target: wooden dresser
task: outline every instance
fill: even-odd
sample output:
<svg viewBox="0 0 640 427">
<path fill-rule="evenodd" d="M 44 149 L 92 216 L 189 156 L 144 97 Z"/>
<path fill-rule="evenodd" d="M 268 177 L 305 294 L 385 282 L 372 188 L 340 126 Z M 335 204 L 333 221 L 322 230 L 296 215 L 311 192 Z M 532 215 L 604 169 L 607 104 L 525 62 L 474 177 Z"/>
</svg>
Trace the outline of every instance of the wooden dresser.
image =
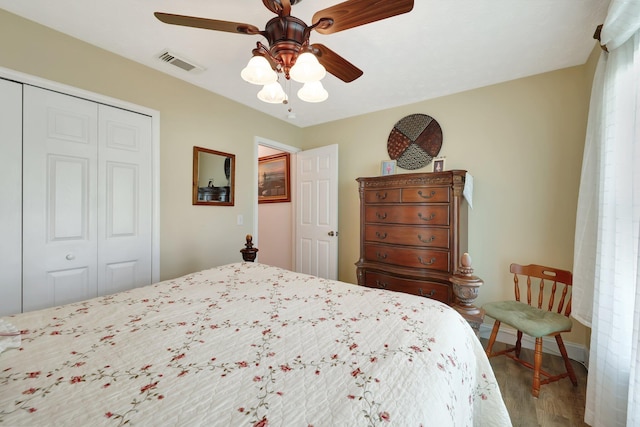
<svg viewBox="0 0 640 427">
<path fill-rule="evenodd" d="M 453 170 L 444 172 L 403 174 L 386 176 L 358 178 L 360 202 L 360 260 L 356 263 L 358 284 L 415 294 L 439 300 L 452 306 L 455 301 L 450 278 L 458 268 L 460 255 L 467 251 L 467 205 L 462 196 L 465 180 L 466 170 Z"/>
</svg>

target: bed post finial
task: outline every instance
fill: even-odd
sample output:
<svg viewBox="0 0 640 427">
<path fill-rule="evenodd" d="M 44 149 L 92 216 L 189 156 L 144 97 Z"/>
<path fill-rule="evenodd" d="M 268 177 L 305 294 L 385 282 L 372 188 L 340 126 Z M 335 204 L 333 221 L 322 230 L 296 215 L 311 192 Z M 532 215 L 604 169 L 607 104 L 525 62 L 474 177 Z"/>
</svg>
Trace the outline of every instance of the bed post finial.
<svg viewBox="0 0 640 427">
<path fill-rule="evenodd" d="M 479 287 L 483 284 L 483 280 L 478 277 L 473 275 L 473 271 L 471 258 L 468 253 L 464 253 L 460 260 L 460 266 L 454 275 L 449 278 L 453 286 L 453 292 L 456 298 L 456 302 L 453 306 L 470 324 L 477 334 L 479 333 L 479 325 L 483 322 L 484 314 L 483 310 L 472 304 L 478 296 Z"/>
<path fill-rule="evenodd" d="M 243 260 L 247 262 L 254 262 L 257 255 L 258 249 L 253 247 L 252 238 L 252 234 L 246 234 L 246 240 L 245 247 L 239 251 L 242 253 Z"/>
</svg>

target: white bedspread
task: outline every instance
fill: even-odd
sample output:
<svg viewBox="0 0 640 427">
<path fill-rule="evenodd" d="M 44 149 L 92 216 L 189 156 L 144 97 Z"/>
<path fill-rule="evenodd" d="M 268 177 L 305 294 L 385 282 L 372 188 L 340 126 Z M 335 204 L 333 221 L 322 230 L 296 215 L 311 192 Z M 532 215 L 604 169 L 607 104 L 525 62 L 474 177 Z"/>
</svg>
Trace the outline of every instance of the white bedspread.
<svg viewBox="0 0 640 427">
<path fill-rule="evenodd" d="M 495 378 L 481 345 L 468 325 L 453 309 L 429 299 L 316 278 L 259 264 L 240 262 L 111 296 L 5 318 L 23 332 L 21 347 L 0 353 L 0 425 L 15 426 L 73 425 L 228 426 L 503 426 L 511 424 Z"/>
</svg>

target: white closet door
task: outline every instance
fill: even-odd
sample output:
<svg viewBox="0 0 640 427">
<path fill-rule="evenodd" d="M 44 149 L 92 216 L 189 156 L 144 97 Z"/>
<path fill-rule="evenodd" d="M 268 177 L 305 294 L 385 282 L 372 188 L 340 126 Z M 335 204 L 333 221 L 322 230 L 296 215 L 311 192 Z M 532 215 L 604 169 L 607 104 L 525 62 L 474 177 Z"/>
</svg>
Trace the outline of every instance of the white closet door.
<svg viewBox="0 0 640 427">
<path fill-rule="evenodd" d="M 90 298 L 97 295 L 97 121 L 98 107 L 96 103 L 38 88 L 24 85 L 23 167 L 23 310 L 28 311 Z"/>
<path fill-rule="evenodd" d="M 150 284 L 152 275 L 152 186 L 151 117 L 112 107 L 101 105 L 99 111 L 98 227 L 98 295 L 104 295 Z"/>
<path fill-rule="evenodd" d="M 22 296 L 21 277 L 22 238 L 21 233 L 21 191 L 22 127 L 22 84 L 0 79 L 0 316 L 15 314 L 21 312 L 21 300 Z"/>
</svg>

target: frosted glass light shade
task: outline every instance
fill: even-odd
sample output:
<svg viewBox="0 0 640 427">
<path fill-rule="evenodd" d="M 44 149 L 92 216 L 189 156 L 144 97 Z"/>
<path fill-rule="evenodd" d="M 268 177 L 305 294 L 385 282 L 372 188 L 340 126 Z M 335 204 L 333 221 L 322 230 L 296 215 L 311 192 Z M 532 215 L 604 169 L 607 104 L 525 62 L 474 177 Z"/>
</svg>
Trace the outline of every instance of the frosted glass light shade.
<svg viewBox="0 0 640 427">
<path fill-rule="evenodd" d="M 256 55 L 251 58 L 245 68 L 241 72 L 241 77 L 247 82 L 258 85 L 266 85 L 277 81 L 277 74 L 271 67 L 267 59 L 260 55 Z"/>
<path fill-rule="evenodd" d="M 312 103 L 321 102 L 328 98 L 328 92 L 325 90 L 320 81 L 306 82 L 301 89 L 296 93 L 301 100 Z"/>
<path fill-rule="evenodd" d="M 278 82 L 274 82 L 266 85 L 265 84 L 262 90 L 258 92 L 257 97 L 262 101 L 269 103 L 282 103 L 287 97 L 282 87 Z"/>
<path fill-rule="evenodd" d="M 326 73 L 326 69 L 318 61 L 315 55 L 309 52 L 305 52 L 298 56 L 294 65 L 290 71 L 290 77 L 294 80 L 301 83 L 305 83 L 314 81 L 318 81 L 325 77 Z"/>
</svg>

